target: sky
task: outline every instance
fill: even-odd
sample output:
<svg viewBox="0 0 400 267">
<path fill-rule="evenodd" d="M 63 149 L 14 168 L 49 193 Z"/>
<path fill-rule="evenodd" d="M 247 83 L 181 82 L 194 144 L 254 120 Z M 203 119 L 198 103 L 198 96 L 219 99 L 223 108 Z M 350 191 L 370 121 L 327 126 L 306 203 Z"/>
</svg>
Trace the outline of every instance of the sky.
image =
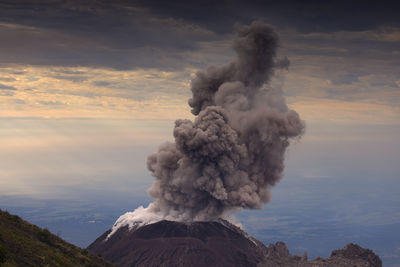
<svg viewBox="0 0 400 267">
<path fill-rule="evenodd" d="M 356 242 L 379 253 L 386 266 L 400 266 L 400 166 L 400 32 L 399 5 L 383 1 L 117 1 L 0 0 L 0 207 L 60 234 L 63 238 L 80 246 L 86 246 L 110 227 L 119 215 L 151 201 L 146 192 L 153 180 L 146 168 L 146 157 L 163 142 L 173 140 L 172 132 L 175 118 L 194 119 L 186 100 L 191 97 L 190 82 L 196 72 L 212 65 L 223 65 L 233 60 L 235 55 L 231 45 L 237 27 L 259 20 L 272 25 L 280 37 L 278 58 L 291 62 L 289 68 L 277 71 L 271 82 L 273 86 L 283 89 L 288 105 L 299 113 L 307 127 L 303 137 L 291 145 L 287 153 L 285 176 L 272 190 L 272 200 L 261 209 L 238 212 L 235 217 L 247 231 L 265 243 L 285 241 L 292 252 L 308 252 L 309 256 L 329 256 L 329 251 L 342 247 L 348 242 Z"/>
</svg>

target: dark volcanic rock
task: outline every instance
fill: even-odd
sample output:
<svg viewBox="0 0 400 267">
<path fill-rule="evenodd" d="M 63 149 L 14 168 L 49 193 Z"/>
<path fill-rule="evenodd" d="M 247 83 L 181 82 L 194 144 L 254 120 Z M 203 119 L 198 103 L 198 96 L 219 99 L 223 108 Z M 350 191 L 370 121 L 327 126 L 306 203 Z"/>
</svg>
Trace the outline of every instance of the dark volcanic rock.
<svg viewBox="0 0 400 267">
<path fill-rule="evenodd" d="M 311 261 L 307 261 L 307 254 L 305 253 L 302 257 L 298 256 L 291 256 L 288 251 L 285 244 L 281 242 L 277 242 L 276 245 L 269 244 L 267 254 L 263 262 L 258 265 L 258 267 L 285 266 L 308 267 L 338 267 L 336 266 L 345 267 L 382 267 L 381 259 L 369 249 L 365 249 L 355 244 L 346 244 L 345 248 L 337 250 L 334 250 L 329 258 L 321 258 L 319 257 Z"/>
<path fill-rule="evenodd" d="M 327 259 L 318 258 L 307 262 L 307 256 L 291 256 L 284 242 L 277 242 L 275 245 L 271 244 L 267 247 L 227 221 L 222 220 L 218 222 L 200 222 L 184 223 L 168 221 L 162 221 L 130 230 L 126 227 L 120 228 L 110 238 L 106 239 L 110 231 L 105 233 L 89 246 L 88 250 L 96 254 L 100 254 L 104 258 L 109 261 L 120 264 L 120 266 L 144 266 L 148 267 L 155 266 L 205 266 L 209 267 L 214 266 L 310 266 L 381 266 L 381 261 L 372 251 L 349 243 L 344 249 L 333 251 L 331 257 Z"/>
<path fill-rule="evenodd" d="M 121 228 L 107 240 L 105 240 L 109 231 L 100 236 L 97 240 L 88 247 L 89 250 L 113 262 L 118 263 L 122 266 L 256 266 L 263 258 L 263 251 L 259 249 L 257 244 L 249 239 L 238 229 L 228 227 L 218 222 L 194 222 L 189 224 L 167 221 L 161 221 L 156 223 L 143 226 L 135 230 L 129 231 L 128 227 Z"/>
<path fill-rule="evenodd" d="M 371 264 L 369 265 L 358 265 L 361 266 L 382 266 L 382 263 L 380 258 L 369 249 L 365 249 L 355 244 L 350 243 L 346 244 L 346 245 L 344 249 L 336 250 L 332 251 L 330 258 L 331 259 L 344 259 L 357 260 L 361 262 L 365 262 Z"/>
</svg>

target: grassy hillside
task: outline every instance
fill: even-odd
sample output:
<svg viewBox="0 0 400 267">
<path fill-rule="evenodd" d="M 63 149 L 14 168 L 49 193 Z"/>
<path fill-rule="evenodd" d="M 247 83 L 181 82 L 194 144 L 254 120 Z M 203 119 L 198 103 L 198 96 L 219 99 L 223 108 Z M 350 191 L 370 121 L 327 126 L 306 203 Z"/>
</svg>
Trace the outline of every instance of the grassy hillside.
<svg viewBox="0 0 400 267">
<path fill-rule="evenodd" d="M 81 249 L 65 241 L 49 232 L 47 229 L 42 229 L 23 220 L 19 216 L 12 215 L 7 212 L 0 210 L 0 266 L 4 267 L 13 266 L 115 266 L 92 254 L 85 249 Z"/>
</svg>

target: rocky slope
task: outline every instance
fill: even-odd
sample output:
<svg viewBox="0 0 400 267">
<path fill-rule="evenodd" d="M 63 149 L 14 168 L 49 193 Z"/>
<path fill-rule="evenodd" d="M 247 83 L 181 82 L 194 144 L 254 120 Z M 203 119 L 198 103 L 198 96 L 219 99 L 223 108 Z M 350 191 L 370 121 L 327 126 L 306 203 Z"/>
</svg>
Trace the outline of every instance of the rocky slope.
<svg viewBox="0 0 400 267">
<path fill-rule="evenodd" d="M 0 210 L 0 266 L 8 267 L 11 266 L 85 266 L 114 266 L 114 265 L 91 253 L 87 250 L 81 249 L 71 244 L 52 234 L 47 229 L 42 229 L 21 219 L 19 216 L 12 215 L 7 212 Z"/>
<path fill-rule="evenodd" d="M 369 249 L 365 249 L 353 244 L 347 244 L 344 249 L 333 251 L 330 257 L 326 259 L 320 258 L 308 261 L 307 256 L 292 256 L 284 243 L 280 242 L 266 246 L 237 227 L 224 220 L 214 222 L 202 222 L 184 223 L 168 221 L 162 221 L 130 229 L 126 227 L 119 228 L 115 233 L 108 238 L 110 231 L 106 232 L 89 246 L 88 250 L 96 254 L 100 254 L 107 260 L 125 266 L 200 266 L 256 266 L 260 267 L 269 266 L 297 266 L 301 267 L 344 266 L 358 267 L 371 266 L 382 266 L 380 258 Z"/>
</svg>

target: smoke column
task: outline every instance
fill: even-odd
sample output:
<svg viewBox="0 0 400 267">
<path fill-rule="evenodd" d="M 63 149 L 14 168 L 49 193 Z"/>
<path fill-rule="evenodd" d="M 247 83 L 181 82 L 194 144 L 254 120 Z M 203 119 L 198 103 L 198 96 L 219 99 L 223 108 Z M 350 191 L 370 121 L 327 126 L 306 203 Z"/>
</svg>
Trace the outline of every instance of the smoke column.
<svg viewBox="0 0 400 267">
<path fill-rule="evenodd" d="M 242 208 L 259 209 L 270 199 L 269 188 L 274 185 L 281 179 L 284 167 L 284 155 L 291 139 L 301 136 L 305 128 L 304 123 L 295 111 L 288 109 L 281 88 L 272 88 L 268 84 L 276 68 L 283 64 L 287 67 L 288 59 L 284 63 L 276 61 L 276 52 L 278 44 L 278 36 L 270 26 L 258 21 L 248 26 L 243 26 L 237 29 L 237 37 L 232 45 L 238 58 L 229 64 L 219 67 L 210 67 L 203 71 L 199 71 L 191 84 L 192 97 L 189 101 L 192 112 L 196 117 L 194 121 L 177 119 L 173 133 L 176 141 L 162 144 L 157 152 L 148 157 L 147 164 L 155 180 L 147 193 L 156 200 L 146 208 L 141 207 L 120 217 L 113 226 L 113 233 L 121 226 L 143 224 L 164 219 L 179 221 L 203 221 L 214 220 L 225 215 L 228 211 Z"/>
</svg>

